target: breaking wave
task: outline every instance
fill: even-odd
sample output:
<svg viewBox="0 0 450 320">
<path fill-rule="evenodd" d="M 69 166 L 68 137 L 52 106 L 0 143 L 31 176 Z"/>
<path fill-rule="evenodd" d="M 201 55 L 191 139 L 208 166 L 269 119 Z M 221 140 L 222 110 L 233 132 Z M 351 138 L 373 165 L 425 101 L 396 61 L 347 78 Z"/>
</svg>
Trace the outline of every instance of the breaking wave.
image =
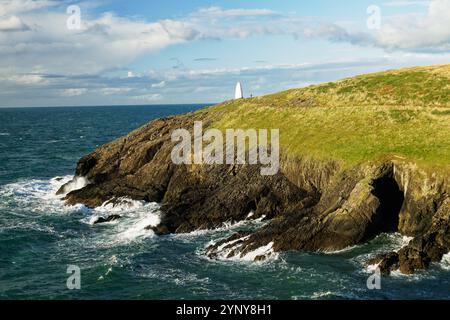
<svg viewBox="0 0 450 320">
<path fill-rule="evenodd" d="M 133 200 L 125 198 L 113 199 L 116 201 L 108 201 L 98 208 L 92 209 L 80 204 L 72 206 L 66 205 L 63 199 L 66 193 L 81 188 L 87 184 L 87 180 L 81 177 L 63 176 L 46 180 L 42 179 L 25 180 L 0 186 L 0 209 L 5 209 L 13 215 L 18 216 L 25 214 L 16 208 L 26 208 L 29 213 L 25 216 L 29 219 L 30 215 L 43 216 L 68 215 L 81 215 L 80 222 L 89 225 L 93 228 L 97 227 L 93 222 L 100 217 L 107 217 L 113 213 L 121 217 L 113 223 L 106 223 L 107 227 L 100 233 L 94 234 L 93 244 L 107 246 L 125 243 L 138 239 L 142 239 L 155 235 L 148 227 L 155 226 L 160 222 L 159 204 Z M 51 231 L 48 226 L 39 224 L 39 218 L 32 221 L 21 219 L 15 219 L 16 223 L 4 228 L 29 228 L 37 231 L 42 230 Z M 55 195 L 59 188 L 66 184 L 65 194 Z"/>
<path fill-rule="evenodd" d="M 279 254 L 273 251 L 273 241 L 265 245 L 248 252 L 243 253 L 244 247 L 243 242 L 251 236 L 245 236 L 243 237 L 226 242 L 220 245 L 216 248 L 212 249 L 206 251 L 206 255 L 210 254 L 214 251 L 216 259 L 226 261 L 243 261 L 247 262 L 275 260 L 278 258 Z M 214 245 L 214 242 L 210 242 L 210 245 Z"/>
<path fill-rule="evenodd" d="M 160 205 L 156 203 L 147 203 L 143 201 L 132 200 L 125 197 L 121 197 L 112 201 L 111 200 L 104 203 L 99 207 L 91 210 L 91 214 L 86 218 L 82 220 L 95 228 L 95 224 L 100 217 L 105 219 L 112 215 L 117 215 L 121 217 L 111 222 L 105 223 L 110 229 L 105 232 L 112 238 L 108 245 L 113 244 L 124 244 L 137 239 L 143 239 L 154 236 L 154 232 L 149 228 L 156 226 L 160 223 Z"/>
<path fill-rule="evenodd" d="M 63 184 L 63 193 L 62 191 L 61 195 L 66 195 L 70 192 L 81 189 L 88 185 L 89 183 L 88 179 L 84 177 L 80 176 L 75 176 L 75 177 L 65 184 Z"/>
<path fill-rule="evenodd" d="M 73 176 L 64 176 L 60 177 L 56 177 L 48 180 L 38 179 L 24 180 L 0 186 L 0 197 L 2 200 L 0 203 L 0 208 L 17 207 L 27 208 L 27 209 L 36 214 L 62 214 L 82 212 L 87 212 L 87 208 L 81 205 L 71 206 L 66 206 L 62 200 L 65 195 L 56 195 L 56 193 L 61 186 L 72 180 Z"/>
<path fill-rule="evenodd" d="M 440 267 L 445 270 L 450 271 L 450 252 L 446 254 L 442 257 L 440 264 Z"/>
</svg>

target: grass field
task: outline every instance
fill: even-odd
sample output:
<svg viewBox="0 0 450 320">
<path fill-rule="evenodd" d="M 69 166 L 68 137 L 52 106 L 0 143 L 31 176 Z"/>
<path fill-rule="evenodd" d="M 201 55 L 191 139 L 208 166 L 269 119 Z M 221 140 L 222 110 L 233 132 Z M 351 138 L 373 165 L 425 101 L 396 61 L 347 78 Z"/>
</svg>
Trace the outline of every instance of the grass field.
<svg viewBox="0 0 450 320">
<path fill-rule="evenodd" d="M 424 166 L 448 169 L 450 164 L 450 64 L 388 71 L 356 77 L 299 89 L 294 89 L 270 95 L 248 99 L 229 101 L 201 111 L 211 113 L 215 121 L 211 127 L 222 129 L 231 128 L 280 129 L 280 147 L 291 154 L 326 160 L 331 159 L 341 162 L 346 167 L 362 162 L 388 157 L 404 158 L 418 163 Z"/>
</svg>

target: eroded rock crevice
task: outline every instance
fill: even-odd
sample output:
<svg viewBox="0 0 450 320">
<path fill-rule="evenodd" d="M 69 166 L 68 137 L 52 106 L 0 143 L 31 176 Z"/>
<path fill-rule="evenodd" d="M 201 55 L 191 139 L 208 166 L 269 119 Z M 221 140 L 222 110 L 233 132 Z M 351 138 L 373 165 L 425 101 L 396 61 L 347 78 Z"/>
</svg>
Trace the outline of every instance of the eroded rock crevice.
<svg viewBox="0 0 450 320">
<path fill-rule="evenodd" d="M 381 233 L 390 233 L 399 231 L 399 224 L 400 212 L 404 203 L 404 194 L 394 177 L 392 171 L 388 171 L 386 174 L 374 180 L 372 184 L 373 189 L 372 194 L 378 199 L 379 203 L 375 213 L 372 217 L 372 222 L 365 235 L 364 241 L 370 239 Z"/>
</svg>

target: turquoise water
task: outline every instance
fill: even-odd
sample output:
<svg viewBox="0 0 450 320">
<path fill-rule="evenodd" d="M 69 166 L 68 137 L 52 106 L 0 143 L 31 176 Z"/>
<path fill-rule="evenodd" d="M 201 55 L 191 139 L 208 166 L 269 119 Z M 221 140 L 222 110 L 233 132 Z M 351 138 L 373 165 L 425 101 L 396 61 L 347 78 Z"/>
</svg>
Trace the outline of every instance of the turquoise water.
<svg viewBox="0 0 450 320">
<path fill-rule="evenodd" d="M 369 243 L 332 254 L 292 253 L 281 254 L 265 263 L 254 263 L 242 261 L 213 261 L 204 257 L 203 250 L 210 242 L 224 237 L 237 230 L 258 227 L 259 223 L 225 226 L 219 230 L 199 232 L 183 235 L 158 237 L 143 229 L 143 225 L 159 216 L 159 205 L 133 202 L 121 207 L 112 208 L 107 206 L 92 211 L 82 206 L 66 207 L 54 194 L 59 185 L 71 177 L 78 159 L 98 146 L 127 133 L 152 119 L 194 110 L 196 106 L 181 105 L 173 106 L 68 108 L 0 109 L 0 299 L 225 299 L 450 299 L 450 262 L 436 264 L 428 271 L 411 276 L 395 275 L 381 281 L 381 290 L 368 290 L 366 284 L 369 271 L 364 268 L 363 261 L 376 252 L 402 247 L 407 239 L 395 234 L 381 235 Z M 81 290 L 69 290 L 66 286 L 68 265 L 78 265 L 81 271 Z M 118 210 L 125 217 L 115 222 L 99 226 L 91 226 L 91 217 Z"/>
</svg>

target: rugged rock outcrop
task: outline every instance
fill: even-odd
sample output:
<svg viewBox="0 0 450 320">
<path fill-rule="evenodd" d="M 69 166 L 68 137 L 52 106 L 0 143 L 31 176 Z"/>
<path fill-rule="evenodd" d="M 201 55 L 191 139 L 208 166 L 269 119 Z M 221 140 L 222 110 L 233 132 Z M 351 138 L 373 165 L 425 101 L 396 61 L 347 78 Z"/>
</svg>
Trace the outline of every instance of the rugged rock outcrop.
<svg viewBox="0 0 450 320">
<path fill-rule="evenodd" d="M 179 128 L 193 128 L 193 121 L 202 120 L 205 126 L 212 122 L 207 113 L 199 112 L 180 116 L 156 120 L 124 137 L 103 146 L 79 160 L 76 171 L 76 177 L 84 177 L 89 183 L 83 188 L 69 193 L 66 197 L 67 204 L 82 203 L 90 207 L 96 207 L 113 198 L 128 197 L 137 200 L 161 202 L 163 214 L 160 225 L 151 228 L 159 235 L 220 227 L 225 222 L 236 222 L 246 219 L 249 212 L 253 212 L 251 219 L 263 218 L 269 222 L 259 229 L 232 236 L 207 248 L 208 255 L 215 258 L 223 248 L 230 249 L 230 256 L 243 256 L 255 249 L 269 245 L 276 252 L 291 250 L 337 250 L 369 240 L 381 232 L 398 232 L 415 238 L 397 253 L 388 253 L 377 259 L 384 275 L 399 267 L 402 272 L 408 273 L 427 268 L 431 262 L 440 260 L 450 249 L 450 205 L 448 177 L 425 171 L 395 156 L 345 169 L 334 161 L 315 161 L 305 158 L 294 158 L 282 149 L 281 169 L 275 176 L 261 176 L 259 165 L 176 165 L 171 162 L 171 151 L 174 145 L 171 139 L 172 131 Z"/>
<path fill-rule="evenodd" d="M 112 214 L 105 217 L 100 216 L 98 217 L 93 221 L 92 220 L 92 224 L 100 224 L 115 221 L 121 218 L 121 216 L 116 214 Z"/>
</svg>

